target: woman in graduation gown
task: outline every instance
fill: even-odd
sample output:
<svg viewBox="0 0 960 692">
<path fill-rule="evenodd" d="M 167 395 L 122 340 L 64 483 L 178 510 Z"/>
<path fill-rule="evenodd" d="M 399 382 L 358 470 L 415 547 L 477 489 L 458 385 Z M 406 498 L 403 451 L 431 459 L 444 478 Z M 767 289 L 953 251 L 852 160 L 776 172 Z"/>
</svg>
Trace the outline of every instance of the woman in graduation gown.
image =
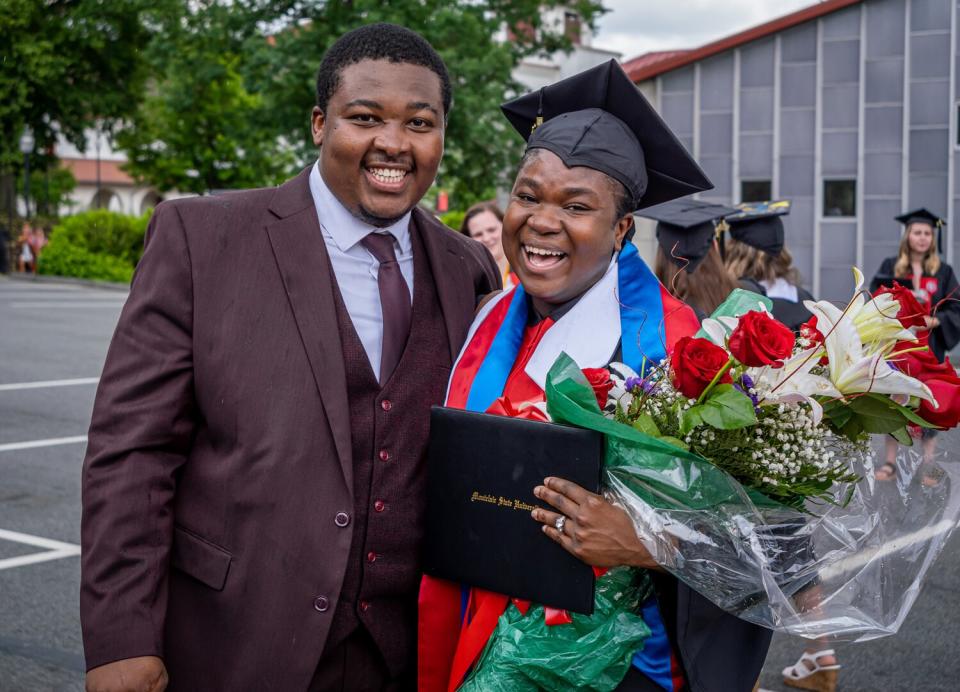
<svg viewBox="0 0 960 692">
<path fill-rule="evenodd" d="M 784 226 L 781 217 L 789 213 L 789 201 L 783 201 L 742 205 L 740 214 L 728 216 L 729 237 L 725 244 L 725 263 L 731 273 L 742 281 L 748 280 L 758 283 L 761 291 L 772 301 L 771 311 L 774 317 L 797 332 L 802 324 L 813 316 L 804 305 L 804 300 L 815 300 L 811 293 L 802 287 L 799 272 L 793 265 L 793 258 L 785 246 Z"/>
<path fill-rule="evenodd" d="M 947 352 L 960 341 L 960 288 L 951 266 L 941 260 L 939 253 L 943 220 L 926 209 L 917 209 L 898 216 L 896 220 L 905 226 L 897 256 L 885 258 L 871 282 L 871 294 L 882 286 L 891 287 L 896 282 L 911 289 L 925 313 L 923 317 L 925 326 L 918 335 L 922 341 L 925 335 L 928 347 L 938 361 L 943 362 Z M 943 473 L 932 461 L 936 445 L 936 430 L 924 430 L 922 447 L 925 464 L 921 467 L 922 481 L 926 486 L 936 486 L 940 481 Z M 896 454 L 898 445 L 891 437 L 886 440 L 885 462 L 876 472 L 877 479 L 883 481 L 892 480 L 897 474 Z"/>
<path fill-rule="evenodd" d="M 912 289 L 922 307 L 929 313 L 925 316 L 929 348 L 939 361 L 943 361 L 947 352 L 960 342 L 960 291 L 957 279 L 950 265 L 941 260 L 938 250 L 940 245 L 943 220 L 925 209 L 918 209 L 895 218 L 905 226 L 897 256 L 885 258 L 871 283 L 871 293 L 883 286 L 890 286 L 895 281 Z"/>
<path fill-rule="evenodd" d="M 668 289 L 673 296 L 687 303 L 701 320 L 710 315 L 738 285 L 737 280 L 724 266 L 717 240 L 718 229 L 723 222 L 722 217 L 738 210 L 712 203 L 689 199 L 676 199 L 640 211 L 638 215 L 657 220 L 656 235 L 658 243 L 654 266 L 657 277 Z M 762 293 L 762 289 L 754 284 L 747 285 L 741 287 Z"/>
<path fill-rule="evenodd" d="M 546 373 L 562 350 L 585 369 L 620 361 L 641 372 L 645 360 L 659 361 L 674 342 L 699 328 L 691 309 L 672 297 L 643 262 L 628 237 L 634 209 L 709 188 L 707 179 L 614 60 L 504 105 L 505 115 L 528 142 L 504 219 L 503 246 L 521 285 L 494 297 L 480 309 L 450 378 L 447 405 L 483 412 L 505 401 L 509 410 L 543 402 Z M 531 491 L 553 510 L 536 509 L 531 520 L 541 522 L 545 540 L 554 540 L 578 558 L 595 567 L 630 566 L 650 571 L 657 589 L 642 605 L 642 616 L 651 633 L 616 690 L 748 691 L 755 685 L 769 645 L 770 632 L 730 616 L 660 569 L 643 545 L 626 513 L 593 493 L 562 479 L 551 478 Z M 456 689 L 468 675 L 509 603 L 508 597 L 425 576 L 420 593 L 418 677 L 421 692 L 443 692 Z M 573 654 L 590 657 L 590 650 Z"/>
</svg>

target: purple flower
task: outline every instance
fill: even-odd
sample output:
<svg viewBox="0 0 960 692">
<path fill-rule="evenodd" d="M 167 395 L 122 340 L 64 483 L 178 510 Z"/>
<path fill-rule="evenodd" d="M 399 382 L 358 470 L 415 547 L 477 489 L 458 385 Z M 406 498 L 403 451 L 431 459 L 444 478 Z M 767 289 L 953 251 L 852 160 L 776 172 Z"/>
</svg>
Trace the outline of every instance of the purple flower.
<svg viewBox="0 0 960 692">
<path fill-rule="evenodd" d="M 759 401 L 757 395 L 748 391 L 753 388 L 755 383 L 745 372 L 741 377 L 739 383 L 734 383 L 734 388 L 742 393 L 746 394 L 751 400 L 755 409 L 759 409 Z"/>
<path fill-rule="evenodd" d="M 625 379 L 624 387 L 626 391 L 631 392 L 638 388 L 648 395 L 656 390 L 656 384 L 653 382 L 644 378 L 638 377 L 629 377 Z"/>
</svg>

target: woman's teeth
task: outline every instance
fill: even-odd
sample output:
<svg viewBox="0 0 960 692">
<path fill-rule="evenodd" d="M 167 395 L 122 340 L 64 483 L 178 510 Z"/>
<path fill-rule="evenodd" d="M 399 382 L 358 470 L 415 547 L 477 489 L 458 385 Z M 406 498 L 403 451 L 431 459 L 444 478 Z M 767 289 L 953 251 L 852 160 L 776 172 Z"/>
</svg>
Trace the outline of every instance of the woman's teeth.
<svg viewBox="0 0 960 692">
<path fill-rule="evenodd" d="M 384 168 L 369 168 L 367 169 L 377 181 L 385 183 L 395 183 L 401 181 L 405 176 L 407 172 L 404 170 Z"/>
<path fill-rule="evenodd" d="M 528 264 L 532 267 L 540 269 L 544 269 L 552 267 L 559 263 L 566 257 L 566 253 L 559 251 L 533 247 L 524 245 L 523 248 L 526 254 Z"/>
</svg>

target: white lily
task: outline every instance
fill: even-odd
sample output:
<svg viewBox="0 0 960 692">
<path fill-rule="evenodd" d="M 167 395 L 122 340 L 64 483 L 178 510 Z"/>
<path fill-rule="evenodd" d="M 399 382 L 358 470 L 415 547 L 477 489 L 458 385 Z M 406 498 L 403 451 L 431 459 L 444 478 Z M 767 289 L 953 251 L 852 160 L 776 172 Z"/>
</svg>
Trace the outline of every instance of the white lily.
<svg viewBox="0 0 960 692">
<path fill-rule="evenodd" d="M 896 316 L 901 306 L 890 294 L 882 294 L 868 301 L 862 291 L 865 279 L 861 271 L 854 266 L 853 270 L 856 284 L 854 296 L 844 311 L 827 301 L 805 301 L 805 306 L 813 312 L 811 305 L 815 305 L 830 316 L 830 323 L 835 324 L 845 318 L 855 326 L 861 343 L 868 353 L 883 353 L 888 354 L 899 341 L 917 341 L 916 336 L 909 330 L 903 327 Z M 828 333 L 818 318 L 817 329 L 824 334 Z"/>
<path fill-rule="evenodd" d="M 882 323 L 890 318 L 879 309 L 865 310 L 863 296 L 859 292 L 863 282 L 862 272 L 854 268 L 857 281 L 858 292 L 845 312 L 825 301 L 806 301 L 805 304 L 817 318 L 817 328 L 825 337 L 824 346 L 828 355 L 830 380 L 836 389 L 843 395 L 869 392 L 916 396 L 936 404 L 931 391 L 926 385 L 892 367 L 883 357 L 886 344 L 881 345 L 875 340 L 871 349 L 865 349 L 856 320 L 857 315 L 864 313 L 859 325 L 869 326 L 868 333 L 876 339 L 905 339 L 904 334 L 915 340 L 910 332 L 902 329 L 896 319 L 898 333 L 893 337 L 894 329 Z"/>
<path fill-rule="evenodd" d="M 823 414 L 822 406 L 813 396 L 840 397 L 841 393 L 828 378 L 810 373 L 819 361 L 821 350 L 819 346 L 796 353 L 785 361 L 783 367 L 776 369 L 771 367 L 753 368 L 747 372 L 757 384 L 757 388 L 764 392 L 761 405 L 768 404 L 806 402 L 811 408 L 815 425 L 819 424 Z"/>
</svg>

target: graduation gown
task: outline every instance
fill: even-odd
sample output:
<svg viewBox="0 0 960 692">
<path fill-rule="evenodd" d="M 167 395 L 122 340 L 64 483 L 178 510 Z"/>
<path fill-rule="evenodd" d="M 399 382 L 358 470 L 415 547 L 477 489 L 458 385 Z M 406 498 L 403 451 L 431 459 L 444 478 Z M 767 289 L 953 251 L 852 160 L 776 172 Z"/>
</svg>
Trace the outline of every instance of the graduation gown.
<svg viewBox="0 0 960 692">
<path fill-rule="evenodd" d="M 629 243 L 605 276 L 561 317 L 532 324 L 528 317 L 529 306 L 521 285 L 500 295 L 481 308 L 451 375 L 446 405 L 484 412 L 501 396 L 511 395 L 511 404 L 519 405 L 514 396 L 541 401 L 547 373 L 558 355 L 564 351 L 582 367 L 605 367 L 615 354 L 639 373 L 645 368 L 645 360 L 659 361 L 680 337 L 694 334 L 699 323 L 686 305 L 672 297 L 645 265 Z M 728 615 L 669 575 L 655 575 L 658 597 L 653 607 L 670 641 L 664 636 L 665 654 L 657 681 L 661 689 L 676 689 L 675 680 L 684 680 L 689 689 L 700 691 L 750 690 L 762 666 L 772 633 Z M 418 677 L 420 692 L 443 692 L 456 688 L 477 658 L 508 602 L 508 598 L 425 576 L 420 594 Z M 679 653 L 680 677 L 672 670 L 670 648 Z M 634 664 L 650 676 L 648 665 L 635 658 Z M 647 642 L 652 654 L 654 641 Z"/>
<path fill-rule="evenodd" d="M 950 265 L 942 262 L 938 271 L 933 275 L 924 274 L 919 281 L 920 290 L 916 292 L 919 303 L 940 321 L 939 326 L 929 331 L 929 347 L 938 360 L 942 362 L 949 351 L 960 342 L 960 286 Z M 882 286 L 891 286 L 894 281 L 913 289 L 913 276 L 894 277 L 894 268 L 897 257 L 888 257 L 883 262 L 871 282 L 870 288 L 871 294 Z"/>
</svg>

